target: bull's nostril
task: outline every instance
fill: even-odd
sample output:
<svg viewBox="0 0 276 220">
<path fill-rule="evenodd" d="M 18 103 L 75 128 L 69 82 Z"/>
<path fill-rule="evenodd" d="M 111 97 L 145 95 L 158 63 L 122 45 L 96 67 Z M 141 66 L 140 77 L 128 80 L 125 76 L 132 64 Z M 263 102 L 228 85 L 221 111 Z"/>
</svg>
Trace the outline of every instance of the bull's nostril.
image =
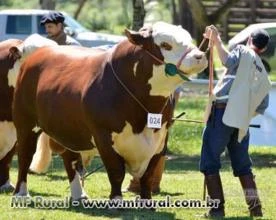
<svg viewBox="0 0 276 220">
<path fill-rule="evenodd" d="M 202 59 L 203 55 L 195 55 L 195 59 L 199 59 L 197 60 Z"/>
</svg>

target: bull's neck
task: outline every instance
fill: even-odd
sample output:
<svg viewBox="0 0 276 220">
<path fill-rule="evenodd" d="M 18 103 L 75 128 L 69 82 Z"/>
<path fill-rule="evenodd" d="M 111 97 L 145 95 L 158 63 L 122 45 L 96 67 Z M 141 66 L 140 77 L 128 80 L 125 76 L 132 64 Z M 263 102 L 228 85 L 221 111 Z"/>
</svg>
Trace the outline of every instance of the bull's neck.
<svg viewBox="0 0 276 220">
<path fill-rule="evenodd" d="M 127 47 L 118 47 L 114 55 L 113 66 L 115 71 L 125 84 L 132 90 L 141 90 L 140 85 L 142 88 L 149 88 L 149 96 L 162 96 L 167 97 L 172 94 L 176 87 L 181 84 L 182 80 L 179 76 L 166 76 L 165 71 L 165 65 L 160 63 L 151 56 L 142 48 L 138 46 L 130 45 Z M 127 54 L 124 59 L 119 59 L 116 54 L 125 53 Z M 160 57 L 159 53 L 155 51 L 150 51 L 156 56 Z M 124 71 L 118 71 L 118 69 L 124 69 Z M 120 68 L 117 68 L 119 64 Z"/>
</svg>

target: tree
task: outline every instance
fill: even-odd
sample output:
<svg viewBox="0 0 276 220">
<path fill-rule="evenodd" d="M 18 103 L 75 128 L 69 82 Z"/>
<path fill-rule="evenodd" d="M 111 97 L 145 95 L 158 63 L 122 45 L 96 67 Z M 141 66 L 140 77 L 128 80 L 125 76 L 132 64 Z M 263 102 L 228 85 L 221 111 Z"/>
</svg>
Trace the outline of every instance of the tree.
<svg viewBox="0 0 276 220">
<path fill-rule="evenodd" d="M 138 30 L 142 27 L 144 23 L 145 13 L 144 4 L 143 0 L 132 0 L 133 4 L 133 24 L 132 29 L 134 30 Z"/>
<path fill-rule="evenodd" d="M 179 0 L 180 13 L 179 18 L 180 16 L 180 21 L 183 27 L 187 29 L 190 33 L 195 33 L 194 36 L 196 39 L 198 46 L 202 40 L 203 36 L 202 36 L 205 30 L 205 27 L 211 24 L 218 24 L 221 20 L 223 17 L 233 5 L 239 1 L 240 0 L 220 0 L 222 3 L 218 8 L 211 13 L 207 15 L 207 10 L 204 5 L 202 1 L 203 0 Z M 206 69 L 200 75 L 199 73 L 199 78 L 208 78 L 209 74 L 209 70 L 208 68 Z M 190 14 L 187 13 L 191 13 L 192 16 L 186 16 Z M 195 24 L 196 25 L 191 25 L 191 24 Z M 190 19 L 190 21 L 186 21 Z M 216 78 L 216 73 L 215 76 Z"/>
<path fill-rule="evenodd" d="M 41 9 L 55 10 L 56 2 L 55 0 L 39 0 L 39 2 Z"/>
<path fill-rule="evenodd" d="M 77 9 L 74 14 L 74 17 L 77 21 L 79 14 L 80 14 L 82 9 L 83 9 L 84 6 L 87 1 L 88 0 L 79 0 L 78 8 Z"/>
<path fill-rule="evenodd" d="M 202 34 L 204 31 L 206 26 L 210 25 L 211 24 L 216 24 L 220 22 L 222 18 L 234 4 L 238 2 L 240 0 L 225 0 L 223 4 L 216 10 L 212 13 L 207 15 L 207 11 L 203 4 L 201 0 L 186 0 L 188 4 L 192 14 L 192 16 L 197 26 L 199 34 L 196 37 L 198 44 L 202 39 Z M 182 1 L 184 0 L 180 0 L 178 1 Z"/>
<path fill-rule="evenodd" d="M 12 0 L 0 0 L 0 6 L 11 6 L 12 4 Z"/>
</svg>

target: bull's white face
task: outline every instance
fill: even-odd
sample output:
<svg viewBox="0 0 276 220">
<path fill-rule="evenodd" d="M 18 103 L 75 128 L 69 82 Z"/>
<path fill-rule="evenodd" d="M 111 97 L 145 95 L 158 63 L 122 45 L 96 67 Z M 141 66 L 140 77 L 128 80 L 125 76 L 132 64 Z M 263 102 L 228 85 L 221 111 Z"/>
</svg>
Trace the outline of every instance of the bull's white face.
<svg viewBox="0 0 276 220">
<path fill-rule="evenodd" d="M 184 72 L 189 75 L 199 73 L 207 67 L 208 63 L 206 58 L 205 53 L 201 52 L 192 42 L 192 39 L 189 33 L 180 26 L 173 25 L 163 22 L 157 22 L 152 26 L 152 30 L 153 30 L 152 34 L 154 41 L 154 43 L 160 47 L 162 55 L 164 56 L 164 61 L 167 63 L 171 63 L 176 65 L 184 54 L 187 54 L 181 63 L 179 68 Z"/>
</svg>

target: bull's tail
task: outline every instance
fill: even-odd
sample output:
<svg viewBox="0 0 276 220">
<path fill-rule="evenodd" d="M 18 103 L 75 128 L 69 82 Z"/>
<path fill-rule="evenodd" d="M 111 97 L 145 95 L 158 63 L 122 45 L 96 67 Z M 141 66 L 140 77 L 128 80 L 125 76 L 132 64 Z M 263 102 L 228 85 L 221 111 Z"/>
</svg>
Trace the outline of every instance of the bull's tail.
<svg viewBox="0 0 276 220">
<path fill-rule="evenodd" d="M 37 142 L 37 146 L 35 154 L 34 154 L 32 162 L 30 166 L 30 170 L 33 172 L 38 173 L 44 173 L 47 171 L 51 161 L 52 157 L 52 151 L 50 147 L 49 140 L 49 136 L 43 132 L 42 132 L 39 137 Z"/>
</svg>

